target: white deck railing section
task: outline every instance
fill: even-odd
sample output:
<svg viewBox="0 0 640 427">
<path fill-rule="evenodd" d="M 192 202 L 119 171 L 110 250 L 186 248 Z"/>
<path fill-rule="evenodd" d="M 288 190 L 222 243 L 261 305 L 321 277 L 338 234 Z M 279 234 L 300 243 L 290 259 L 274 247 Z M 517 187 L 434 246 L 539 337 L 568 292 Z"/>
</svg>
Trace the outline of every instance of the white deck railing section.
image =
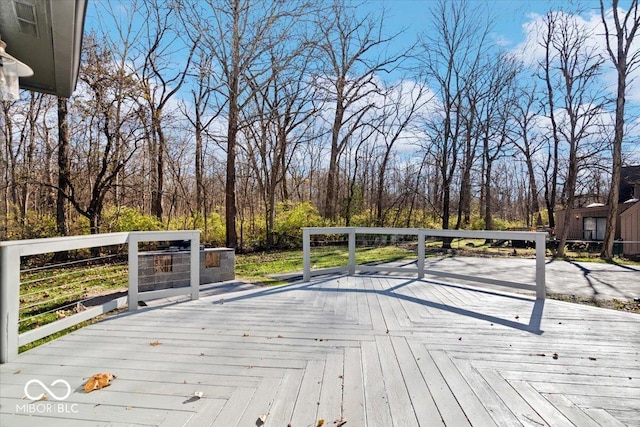
<svg viewBox="0 0 640 427">
<path fill-rule="evenodd" d="M 128 232 L 66 237 L 0 242 L 0 363 L 7 363 L 17 356 L 19 347 L 55 333 L 128 304 L 129 310 L 137 310 L 138 302 L 161 298 L 188 294 L 193 299 L 199 299 L 199 231 L 164 231 L 162 232 Z M 100 306 L 92 307 L 79 313 L 42 326 L 32 330 L 19 334 L 18 330 L 20 295 L 20 257 L 25 256 L 114 245 L 128 244 L 128 296 L 115 299 Z M 156 291 L 138 292 L 138 242 L 170 241 L 173 240 L 190 240 L 190 287 L 174 288 Z"/>
<path fill-rule="evenodd" d="M 381 228 L 359 227 L 310 227 L 303 229 L 303 279 L 308 282 L 312 275 L 316 275 L 342 273 L 355 274 L 356 270 L 364 272 L 396 272 L 417 274 L 418 278 L 423 279 L 425 271 L 425 243 L 426 237 L 465 238 L 531 241 L 535 242 L 536 258 L 536 269 L 535 290 L 537 299 L 545 299 L 545 272 L 546 232 L 505 231 L 444 230 L 409 228 Z M 357 234 L 414 235 L 418 238 L 416 267 L 396 267 L 385 265 L 356 265 L 356 238 Z M 348 235 L 348 242 L 349 260 L 347 266 L 335 267 L 311 270 L 311 235 L 336 235 L 343 234 Z"/>
</svg>

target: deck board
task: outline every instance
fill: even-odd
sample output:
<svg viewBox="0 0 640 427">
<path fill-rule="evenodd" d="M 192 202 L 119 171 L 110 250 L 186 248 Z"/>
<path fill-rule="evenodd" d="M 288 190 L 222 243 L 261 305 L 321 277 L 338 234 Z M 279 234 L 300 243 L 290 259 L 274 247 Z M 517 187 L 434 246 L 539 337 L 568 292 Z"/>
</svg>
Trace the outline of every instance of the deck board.
<svg viewBox="0 0 640 427">
<path fill-rule="evenodd" d="M 136 312 L 117 315 L 19 355 L 15 361 L 0 366 L 0 426 L 148 425 L 153 426 L 252 426 L 263 415 L 266 427 L 315 425 L 320 418 L 329 426 L 346 420 L 345 426 L 400 426 L 581 425 L 640 426 L 640 315 L 549 300 L 543 303 L 530 296 L 429 279 L 368 275 L 322 277 L 311 282 L 207 296 L 197 300 L 149 307 Z M 63 403 L 76 405 L 77 412 L 29 413 L 25 405 L 38 403 L 25 398 L 25 384 L 33 378 L 47 385 L 60 378 L 69 382 L 72 392 Z M 108 370 L 117 376 L 110 387 L 87 394 L 81 390 L 86 377 Z M 49 397 L 46 403 L 60 403 Z"/>
</svg>

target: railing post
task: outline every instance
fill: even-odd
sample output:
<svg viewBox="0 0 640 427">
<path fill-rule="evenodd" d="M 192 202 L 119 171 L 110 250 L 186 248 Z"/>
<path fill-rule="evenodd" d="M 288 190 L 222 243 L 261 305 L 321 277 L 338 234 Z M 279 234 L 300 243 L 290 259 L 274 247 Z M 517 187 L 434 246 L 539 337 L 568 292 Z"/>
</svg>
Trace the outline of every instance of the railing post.
<svg viewBox="0 0 640 427">
<path fill-rule="evenodd" d="M 200 255 L 199 232 L 194 232 L 190 240 L 190 275 L 191 297 L 192 300 L 196 300 L 199 299 L 200 271 Z"/>
<path fill-rule="evenodd" d="M 348 233 L 349 237 L 348 244 L 349 251 L 349 255 L 348 274 L 351 275 L 355 275 L 356 256 L 355 252 L 356 248 L 356 228 L 351 228 Z"/>
<path fill-rule="evenodd" d="M 545 257 L 546 251 L 546 239 L 544 233 L 540 233 L 535 236 L 536 256 L 536 298 L 544 300 L 546 296 L 546 286 L 545 267 L 546 261 Z"/>
<path fill-rule="evenodd" d="M 139 240 L 135 233 L 130 233 L 128 240 L 128 310 L 133 311 L 137 310 L 138 304 L 138 264 L 139 260 L 138 255 L 138 244 Z"/>
<path fill-rule="evenodd" d="M 418 257 L 417 262 L 418 274 L 418 278 L 420 279 L 424 278 L 425 252 L 425 232 L 422 228 L 418 232 Z"/>
<path fill-rule="evenodd" d="M 7 363 L 16 358 L 18 354 L 18 332 L 20 280 L 20 256 L 18 248 L 14 246 L 0 246 L 0 363 Z"/>
<path fill-rule="evenodd" d="M 303 234 L 303 281 L 308 282 L 310 281 L 310 230 L 306 228 L 302 228 Z"/>
</svg>

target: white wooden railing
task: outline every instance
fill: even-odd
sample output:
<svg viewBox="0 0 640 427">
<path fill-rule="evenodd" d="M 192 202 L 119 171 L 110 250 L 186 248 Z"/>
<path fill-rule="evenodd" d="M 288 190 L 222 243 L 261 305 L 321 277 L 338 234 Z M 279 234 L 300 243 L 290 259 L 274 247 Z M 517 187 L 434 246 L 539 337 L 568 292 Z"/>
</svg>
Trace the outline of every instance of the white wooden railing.
<svg viewBox="0 0 640 427">
<path fill-rule="evenodd" d="M 128 232 L 66 237 L 0 242 L 0 363 L 7 363 L 17 356 L 19 347 L 128 304 L 128 310 L 137 310 L 138 302 L 161 298 L 188 294 L 193 299 L 199 299 L 199 231 L 165 231 L 163 232 Z M 92 307 L 79 313 L 19 334 L 18 330 L 20 295 L 20 257 L 25 256 L 122 244 L 128 244 L 128 295 L 108 302 L 100 306 Z M 190 286 L 188 287 L 142 292 L 138 292 L 138 242 L 172 241 L 172 240 L 190 240 Z"/>
<path fill-rule="evenodd" d="M 444 230 L 413 228 L 382 228 L 360 227 L 310 227 L 303 229 L 303 280 L 309 282 L 312 275 L 344 273 L 351 275 L 355 274 L 356 270 L 363 272 L 395 272 L 417 274 L 418 278 L 423 279 L 425 271 L 425 237 L 463 238 L 531 241 L 535 242 L 536 260 L 535 290 L 537 299 L 544 299 L 546 291 L 545 286 L 545 272 L 546 232 L 505 231 Z M 416 267 L 397 267 L 386 265 L 356 265 L 356 238 L 357 234 L 408 235 L 414 235 L 418 238 Z M 348 235 L 348 244 L 349 260 L 347 266 L 343 266 L 311 270 L 311 235 L 336 235 L 343 234 Z"/>
</svg>

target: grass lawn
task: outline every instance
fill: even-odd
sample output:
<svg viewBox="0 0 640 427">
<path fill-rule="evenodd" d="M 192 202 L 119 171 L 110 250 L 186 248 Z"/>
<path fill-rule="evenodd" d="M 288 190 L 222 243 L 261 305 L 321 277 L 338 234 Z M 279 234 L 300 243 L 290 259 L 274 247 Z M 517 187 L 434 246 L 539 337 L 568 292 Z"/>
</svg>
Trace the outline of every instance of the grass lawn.
<svg viewBox="0 0 640 427">
<path fill-rule="evenodd" d="M 236 254 L 236 278 L 249 282 L 268 285 L 275 285 L 284 283 L 284 281 L 273 278 L 269 275 L 299 272 L 303 271 L 302 249 L 256 253 L 252 254 Z M 383 247 L 362 247 L 356 249 L 356 263 L 361 264 L 375 262 L 390 262 L 405 259 L 411 259 L 417 256 L 415 250 L 409 247 L 393 246 L 385 246 Z M 323 246 L 311 248 L 311 262 L 312 268 L 327 268 L 348 265 L 348 248 L 344 246 Z"/>
</svg>

